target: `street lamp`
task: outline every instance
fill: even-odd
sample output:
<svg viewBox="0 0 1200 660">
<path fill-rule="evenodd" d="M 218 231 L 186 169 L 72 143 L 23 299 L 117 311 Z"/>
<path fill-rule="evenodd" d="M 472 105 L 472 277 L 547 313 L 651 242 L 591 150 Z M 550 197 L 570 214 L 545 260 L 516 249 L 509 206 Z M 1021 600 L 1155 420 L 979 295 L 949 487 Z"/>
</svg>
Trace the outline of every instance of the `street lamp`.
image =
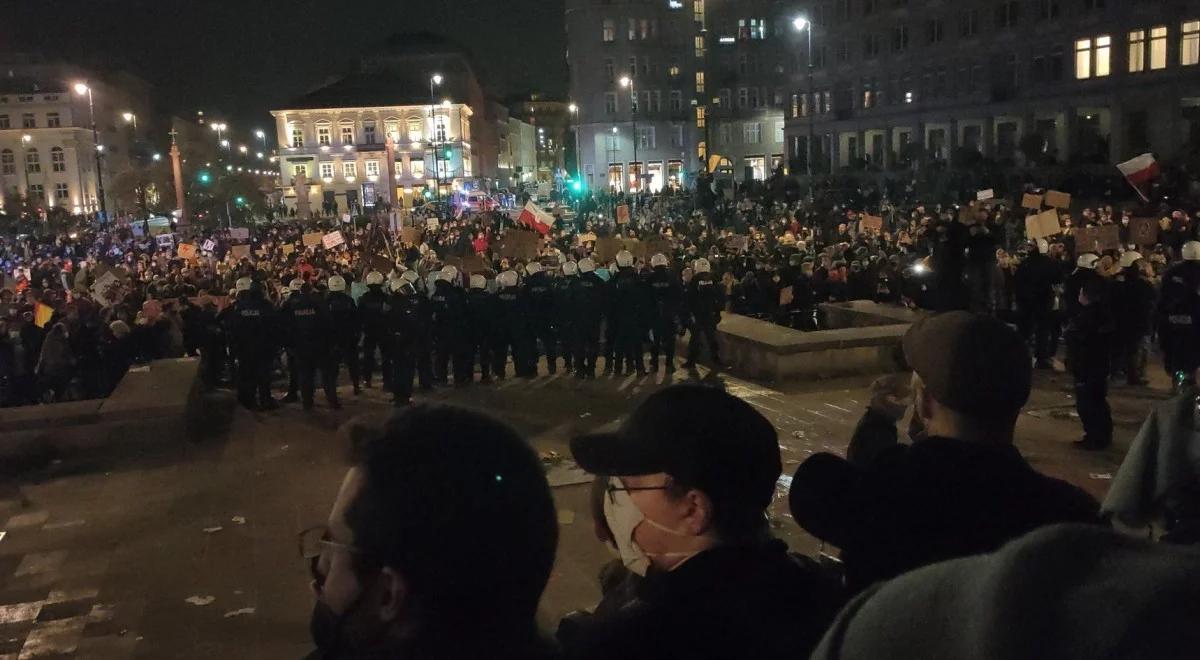
<svg viewBox="0 0 1200 660">
<path fill-rule="evenodd" d="M 254 134 L 262 143 L 265 151 L 267 146 L 266 139 L 266 134 L 264 130 L 260 129 L 256 129 Z"/>
<path fill-rule="evenodd" d="M 162 157 L 160 153 L 155 153 L 152 155 L 152 159 L 157 162 L 158 161 L 160 161 Z"/>
<path fill-rule="evenodd" d="M 441 85 L 443 81 L 443 77 L 439 74 L 435 73 L 430 77 L 430 108 L 431 130 L 432 133 L 430 142 L 434 152 L 435 166 L 435 179 L 437 190 L 437 198 L 440 202 L 441 189 L 441 174 L 439 153 L 438 152 L 440 148 L 432 138 L 436 138 L 437 132 L 435 93 L 434 88 Z"/>
<path fill-rule="evenodd" d="M 221 147 L 228 149 L 230 146 L 230 141 L 226 139 L 221 139 L 219 143 Z"/>
<path fill-rule="evenodd" d="M 623 76 L 619 81 L 621 86 L 629 88 L 631 101 L 631 109 L 630 113 L 631 117 L 633 137 L 633 160 L 631 167 L 635 164 L 638 168 L 638 174 L 635 179 L 639 193 L 642 189 L 642 168 L 638 160 L 638 147 L 639 137 L 636 119 L 637 101 L 635 85 L 633 79 L 629 76 Z"/>
<path fill-rule="evenodd" d="M 89 116 L 93 138 L 94 150 L 96 164 L 97 190 L 99 200 L 102 222 L 107 222 L 107 212 L 103 182 L 102 153 L 103 149 L 99 142 L 94 110 L 94 101 L 92 88 L 84 82 L 78 82 L 73 87 L 76 94 L 82 96 L 86 95 L 88 100 Z"/>
<path fill-rule="evenodd" d="M 131 112 L 127 111 L 122 114 L 122 117 L 126 123 L 132 124 L 135 133 L 137 129 L 137 116 Z"/>
<path fill-rule="evenodd" d="M 793 26 L 796 31 L 807 33 L 807 98 L 805 105 L 807 111 L 808 127 L 808 135 L 806 151 L 806 165 L 809 182 L 809 196 L 810 206 L 815 202 L 815 181 L 813 177 L 813 166 L 815 131 L 815 102 L 813 98 L 813 80 L 814 72 L 812 23 L 804 16 L 793 19 Z"/>
<path fill-rule="evenodd" d="M 223 139 L 223 134 L 227 129 L 227 124 L 222 122 L 220 123 L 214 123 L 210 124 L 211 128 L 217 133 L 219 141 Z"/>
<path fill-rule="evenodd" d="M 240 153 L 244 154 L 248 153 L 248 147 L 245 145 L 239 145 L 238 149 Z"/>
</svg>

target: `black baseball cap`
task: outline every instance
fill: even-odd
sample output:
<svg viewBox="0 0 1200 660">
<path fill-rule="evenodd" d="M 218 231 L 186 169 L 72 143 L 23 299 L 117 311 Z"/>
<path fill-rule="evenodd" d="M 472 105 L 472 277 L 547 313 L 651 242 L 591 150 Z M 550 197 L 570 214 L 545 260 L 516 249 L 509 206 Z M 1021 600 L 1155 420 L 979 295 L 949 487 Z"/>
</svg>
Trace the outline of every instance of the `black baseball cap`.
<svg viewBox="0 0 1200 660">
<path fill-rule="evenodd" d="M 771 504 L 782 468 L 776 430 L 766 418 L 746 402 L 720 389 L 694 385 L 677 385 L 661 390 L 647 399 L 613 432 L 584 435 L 571 440 L 571 452 L 581 468 L 594 474 L 610 476 L 636 476 L 663 472 L 690 487 L 694 487 L 728 508 L 749 513 L 762 512 Z"/>
<path fill-rule="evenodd" d="M 1031 392 L 1032 359 L 1027 346 L 1016 331 L 998 319 L 962 311 L 955 311 L 924 317 L 912 325 L 903 338 L 902 344 L 906 361 L 920 377 L 927 391 L 940 403 L 953 410 L 974 418 L 999 419 L 1014 416 L 1027 402 Z"/>
</svg>

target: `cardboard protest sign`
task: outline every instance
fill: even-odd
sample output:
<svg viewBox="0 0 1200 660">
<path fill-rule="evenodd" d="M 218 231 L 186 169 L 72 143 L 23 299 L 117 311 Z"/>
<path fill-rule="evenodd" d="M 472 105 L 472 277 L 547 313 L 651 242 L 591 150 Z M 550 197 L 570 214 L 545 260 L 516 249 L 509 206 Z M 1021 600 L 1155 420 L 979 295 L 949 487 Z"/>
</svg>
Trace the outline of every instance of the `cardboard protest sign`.
<svg viewBox="0 0 1200 660">
<path fill-rule="evenodd" d="M 180 243 L 177 248 L 177 253 L 180 258 L 191 260 L 196 258 L 197 254 L 197 250 L 195 245 L 186 243 Z"/>
<path fill-rule="evenodd" d="M 168 234 L 161 234 L 156 237 L 156 243 L 159 248 L 168 248 L 174 246 L 174 238 L 173 234 L 166 233 Z"/>
<path fill-rule="evenodd" d="M 251 253 L 251 247 L 248 245 L 236 245 L 231 248 L 231 252 L 235 259 L 239 260 L 248 258 Z"/>
<path fill-rule="evenodd" d="M 729 237 L 726 243 L 727 248 L 731 250 L 740 252 L 748 249 L 749 245 L 749 237 L 744 235 L 734 235 Z"/>
<path fill-rule="evenodd" d="M 335 231 L 323 236 L 322 241 L 323 245 L 327 250 L 332 249 L 344 244 L 345 240 L 341 232 L 342 231 Z"/>
<path fill-rule="evenodd" d="M 648 261 L 652 257 L 657 254 L 662 254 L 671 260 L 674 249 L 673 244 L 668 239 L 660 237 L 652 237 L 641 242 L 642 246 L 642 258 Z"/>
<path fill-rule="evenodd" d="M 202 250 L 208 252 L 212 252 L 216 246 L 216 242 L 212 239 L 207 239 L 202 246 Z"/>
<path fill-rule="evenodd" d="M 645 258 L 644 247 L 639 239 L 631 238 L 627 238 L 622 240 L 624 250 L 628 251 L 636 258 Z"/>
<path fill-rule="evenodd" d="M 779 295 L 779 306 L 785 306 L 789 305 L 793 302 L 794 296 L 794 290 L 792 286 L 788 286 L 781 289 Z"/>
<path fill-rule="evenodd" d="M 482 258 L 476 255 L 471 255 L 466 257 L 447 257 L 443 260 L 446 265 L 452 265 L 458 269 L 460 273 L 469 274 L 482 273 L 491 269 Z"/>
<path fill-rule="evenodd" d="M 616 222 L 619 224 L 628 224 L 630 221 L 630 210 L 628 205 L 621 205 L 616 208 Z"/>
<path fill-rule="evenodd" d="M 369 263 L 371 269 L 385 275 L 396 267 L 390 258 L 380 255 L 375 255 L 370 258 Z"/>
<path fill-rule="evenodd" d="M 864 215 L 860 221 L 859 225 L 860 231 L 872 231 L 878 233 L 882 231 L 883 223 L 883 218 L 880 216 Z"/>
<path fill-rule="evenodd" d="M 504 257 L 529 260 L 537 257 L 541 242 L 540 236 L 532 232 L 520 231 L 510 231 L 502 239 L 497 251 Z"/>
<path fill-rule="evenodd" d="M 231 228 L 229 232 L 231 239 L 238 240 L 249 240 L 249 228 Z"/>
<path fill-rule="evenodd" d="M 1031 240 L 1046 238 L 1061 233 L 1062 229 L 1060 223 L 1057 210 L 1051 209 L 1036 215 L 1031 215 L 1026 218 L 1026 237 Z"/>
<path fill-rule="evenodd" d="M 618 252 L 624 249 L 624 242 L 619 238 L 608 237 L 597 239 L 593 255 L 601 263 L 608 263 L 613 260 Z"/>
<path fill-rule="evenodd" d="M 978 201 L 984 201 L 993 199 L 995 196 L 994 189 L 985 189 L 977 192 L 976 199 Z"/>
<path fill-rule="evenodd" d="M 1157 220 L 1153 218 L 1131 218 L 1129 226 L 1129 230 L 1130 242 L 1136 245 L 1143 246 L 1151 246 L 1158 243 L 1159 233 L 1159 225 Z"/>
<path fill-rule="evenodd" d="M 583 244 L 589 242 L 595 242 L 597 238 L 596 234 L 592 232 L 587 232 L 589 233 L 579 234 L 578 237 L 579 244 Z"/>
<path fill-rule="evenodd" d="M 1027 194 L 1029 193 L 1023 195 L 1021 207 L 1028 209 L 1040 211 L 1043 200 L 1043 195 Z"/>
<path fill-rule="evenodd" d="M 976 223 L 977 219 L 976 212 L 974 206 L 964 206 L 959 208 L 957 220 L 962 224 L 971 225 Z"/>
<path fill-rule="evenodd" d="M 428 218 L 426 221 L 426 228 L 431 231 L 437 231 L 440 227 L 440 222 L 438 218 L 434 217 L 435 218 Z"/>
<path fill-rule="evenodd" d="M 422 233 L 422 229 L 415 227 L 404 227 L 400 233 L 400 241 L 406 244 L 416 244 L 421 241 Z"/>
<path fill-rule="evenodd" d="M 322 245 L 324 236 L 321 232 L 308 232 L 303 234 L 302 238 L 302 242 L 305 247 L 314 247 L 320 245 Z"/>
<path fill-rule="evenodd" d="M 294 244 L 289 243 L 281 246 L 282 255 L 287 256 L 295 252 L 296 248 Z"/>
<path fill-rule="evenodd" d="M 1077 255 L 1089 252 L 1100 253 L 1107 250 L 1117 250 L 1120 245 L 1118 225 L 1103 225 L 1103 226 L 1079 228 L 1074 230 L 1073 235 L 1075 239 L 1075 251 Z"/>
<path fill-rule="evenodd" d="M 1057 191 L 1047 191 L 1045 195 L 1045 205 L 1060 209 L 1069 209 L 1071 202 L 1071 195 Z"/>
<path fill-rule="evenodd" d="M 170 234 L 172 230 L 169 225 L 159 225 L 157 226 L 152 224 L 149 228 L 149 232 L 151 236 L 160 236 L 166 234 Z"/>
<path fill-rule="evenodd" d="M 103 306 L 107 307 L 120 302 L 123 295 L 122 282 L 114 273 L 108 271 L 98 278 L 91 288 L 92 296 L 95 301 Z"/>
</svg>

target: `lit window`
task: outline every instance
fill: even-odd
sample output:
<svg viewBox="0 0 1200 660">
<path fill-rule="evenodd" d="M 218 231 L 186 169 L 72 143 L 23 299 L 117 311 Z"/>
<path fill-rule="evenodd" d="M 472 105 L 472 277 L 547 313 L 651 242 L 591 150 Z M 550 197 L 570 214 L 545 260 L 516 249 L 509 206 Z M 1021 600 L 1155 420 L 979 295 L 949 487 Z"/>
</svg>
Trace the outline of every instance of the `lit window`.
<svg viewBox="0 0 1200 660">
<path fill-rule="evenodd" d="M 357 163 L 353 161 L 343 162 L 343 176 L 348 180 L 355 178 L 357 175 Z"/>
<path fill-rule="evenodd" d="M 677 62 L 672 62 L 668 70 L 669 75 L 674 78 L 680 76 L 680 67 Z"/>
<path fill-rule="evenodd" d="M 414 142 L 419 142 L 422 138 L 422 121 L 417 118 L 410 118 L 407 122 L 407 129 L 409 141 Z"/>
<path fill-rule="evenodd" d="M 705 53 L 705 45 L 704 36 L 700 35 L 694 36 L 694 49 L 696 57 L 703 57 Z"/>
<path fill-rule="evenodd" d="M 365 172 L 368 177 L 373 176 L 379 176 L 380 172 L 380 165 L 379 161 L 371 160 L 373 161 L 365 161 Z"/>
<path fill-rule="evenodd" d="M 291 129 L 291 146 L 294 148 L 300 148 L 304 146 L 304 136 L 302 127 L 298 124 L 292 124 Z"/>
<path fill-rule="evenodd" d="M 317 126 L 317 140 L 318 144 L 327 146 L 331 144 L 331 127 L 327 124 L 321 124 Z"/>
<path fill-rule="evenodd" d="M 13 175 L 16 173 L 14 153 L 9 149 L 0 150 L 0 174 L 9 175 Z"/>
<path fill-rule="evenodd" d="M 1150 50 L 1150 54 L 1149 61 L 1151 70 L 1158 70 L 1166 68 L 1167 62 L 1167 42 L 1168 30 L 1166 26 L 1156 26 L 1151 29 Z"/>
<path fill-rule="evenodd" d="M 1107 35 L 1096 37 L 1096 60 L 1095 73 L 1096 77 L 1103 77 L 1108 76 L 1111 72 L 1110 66 L 1111 52 L 1111 37 Z"/>
<path fill-rule="evenodd" d="M 762 139 L 762 130 L 761 123 L 757 122 L 747 122 L 743 124 L 743 140 L 745 144 L 760 144 Z"/>
<path fill-rule="evenodd" d="M 331 180 L 334 178 L 334 164 L 331 162 L 323 162 L 319 164 L 320 175 L 322 179 Z"/>
<path fill-rule="evenodd" d="M 411 176 L 417 179 L 421 179 L 425 177 L 425 162 L 422 160 L 414 160 L 410 162 Z"/>
<path fill-rule="evenodd" d="M 699 94 L 703 94 L 705 91 L 705 75 L 703 71 L 697 71 L 695 75 L 696 87 L 696 92 Z"/>
<path fill-rule="evenodd" d="M 27 173 L 39 173 L 41 172 L 39 152 L 35 149 L 32 148 L 27 151 L 25 157 Z"/>
<path fill-rule="evenodd" d="M 66 168 L 65 163 L 65 155 L 63 149 L 60 147 L 56 146 L 51 149 L 51 158 L 52 170 L 55 172 L 65 172 Z"/>
<path fill-rule="evenodd" d="M 1186 66 L 1193 66 L 1200 63 L 1200 20 L 1196 20 L 1183 23 L 1181 33 L 1181 65 Z"/>
<path fill-rule="evenodd" d="M 66 202 L 69 196 L 69 191 L 67 183 L 57 183 L 55 187 L 55 197 L 60 204 Z"/>
<path fill-rule="evenodd" d="M 602 36 L 602 41 L 611 43 L 615 41 L 615 21 L 612 19 L 603 19 Z"/>
<path fill-rule="evenodd" d="M 652 149 L 656 148 L 656 132 L 654 127 L 644 127 L 638 126 L 638 132 L 639 148 L 646 149 Z"/>
<path fill-rule="evenodd" d="M 1129 73 L 1137 73 L 1145 70 L 1145 31 L 1141 30 L 1138 30 L 1129 32 Z"/>
<path fill-rule="evenodd" d="M 781 143 L 784 141 L 785 125 L 785 121 L 776 121 L 774 127 L 774 132 L 773 141 L 776 143 Z"/>
<path fill-rule="evenodd" d="M 706 108 L 703 106 L 696 106 L 696 124 L 697 128 L 704 128 L 706 125 Z"/>
<path fill-rule="evenodd" d="M 440 142 L 444 142 L 448 140 L 448 118 L 442 114 L 435 117 L 435 141 Z"/>
<path fill-rule="evenodd" d="M 354 129 L 353 124 L 342 124 L 340 127 L 340 134 L 341 144 L 346 145 L 353 145 L 355 141 Z"/>
<path fill-rule="evenodd" d="M 61 128 L 61 118 L 59 113 L 55 112 L 47 113 L 47 126 L 50 128 Z"/>
<path fill-rule="evenodd" d="M 307 164 L 295 164 L 293 170 L 293 175 L 296 177 L 307 177 L 308 173 Z"/>
<path fill-rule="evenodd" d="M 914 102 L 914 92 L 910 91 L 906 91 L 904 96 L 906 104 L 910 104 Z"/>
</svg>

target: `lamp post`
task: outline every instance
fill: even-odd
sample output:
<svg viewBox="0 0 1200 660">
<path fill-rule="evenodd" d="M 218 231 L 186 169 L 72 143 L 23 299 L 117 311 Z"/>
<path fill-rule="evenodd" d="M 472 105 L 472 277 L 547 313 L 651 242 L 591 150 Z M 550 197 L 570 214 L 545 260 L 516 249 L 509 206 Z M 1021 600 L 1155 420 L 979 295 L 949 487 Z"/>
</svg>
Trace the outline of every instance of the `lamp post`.
<svg viewBox="0 0 1200 660">
<path fill-rule="evenodd" d="M 568 106 L 568 119 L 571 124 L 571 130 L 574 136 L 576 164 L 576 174 L 575 179 L 582 184 L 582 172 L 580 146 L 578 130 L 576 119 L 579 109 L 576 103 L 570 103 Z"/>
<path fill-rule="evenodd" d="M 443 77 L 439 74 L 434 73 L 430 78 L 430 117 L 431 123 L 430 128 L 431 132 L 430 143 L 434 153 L 435 167 L 436 197 L 439 202 L 441 201 L 441 183 L 440 160 L 438 152 L 439 147 L 435 142 L 437 125 L 435 113 L 436 111 L 434 87 L 442 85 Z"/>
<path fill-rule="evenodd" d="M 137 126 L 137 115 L 131 112 L 127 111 L 121 115 L 125 122 L 131 124 L 133 129 L 136 134 Z"/>
<path fill-rule="evenodd" d="M 103 149 L 99 141 L 94 109 L 94 102 L 92 88 L 84 82 L 74 84 L 74 91 L 81 96 L 86 95 L 88 100 L 89 116 L 93 138 L 96 168 L 97 188 L 102 222 L 108 222 L 105 195 L 103 183 L 102 154 Z"/>
<path fill-rule="evenodd" d="M 222 122 L 220 123 L 214 123 L 210 124 L 211 128 L 217 133 L 218 141 L 223 140 L 223 134 L 226 129 L 227 131 L 227 124 Z"/>
<path fill-rule="evenodd" d="M 638 146 L 639 138 L 636 119 L 637 94 L 633 79 L 629 76 L 623 76 L 620 80 L 620 86 L 629 88 L 631 100 L 631 118 L 633 137 L 633 161 L 630 166 L 636 165 L 638 168 L 638 175 L 635 179 L 637 183 L 638 192 L 641 192 L 641 183 L 642 169 L 638 159 Z"/>
<path fill-rule="evenodd" d="M 264 130 L 260 129 L 255 129 L 255 137 L 261 141 L 263 145 L 263 150 L 266 151 L 267 149 L 266 134 Z"/>
<path fill-rule="evenodd" d="M 813 175 L 813 166 L 815 131 L 815 102 L 813 98 L 814 76 L 812 24 L 806 17 L 796 17 L 793 22 L 794 29 L 807 33 L 807 99 L 805 105 L 807 110 L 808 128 L 808 136 L 806 152 L 806 164 L 810 187 L 809 192 L 810 206 L 815 202 L 815 181 Z"/>
</svg>

